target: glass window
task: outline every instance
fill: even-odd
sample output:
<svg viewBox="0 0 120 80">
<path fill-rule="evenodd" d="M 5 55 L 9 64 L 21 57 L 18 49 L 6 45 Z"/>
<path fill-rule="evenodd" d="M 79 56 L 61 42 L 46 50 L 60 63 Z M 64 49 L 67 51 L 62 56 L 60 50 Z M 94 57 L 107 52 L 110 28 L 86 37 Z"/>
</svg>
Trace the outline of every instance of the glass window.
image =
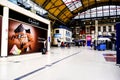
<svg viewBox="0 0 120 80">
<path fill-rule="evenodd" d="M 76 27 L 76 33 L 79 34 L 80 30 L 80 28 L 78 27 Z"/>
<path fill-rule="evenodd" d="M 103 6 L 103 10 L 104 16 L 109 16 L 109 6 Z"/>
<path fill-rule="evenodd" d="M 78 15 L 73 18 L 75 19 L 79 19 L 80 17 L 80 13 L 78 13 Z"/>
<path fill-rule="evenodd" d="M 15 4 L 17 4 L 17 0 L 8 0 L 11 2 Z"/>
<path fill-rule="evenodd" d="M 112 27 L 110 26 L 108 26 L 108 31 L 111 32 L 112 31 Z"/>
<path fill-rule="evenodd" d="M 115 14 L 120 15 L 120 6 L 117 6 L 117 14 L 116 11 L 116 6 L 99 6 L 101 7 L 93 8 L 92 8 L 90 12 L 90 9 L 84 12 L 78 14 L 80 17 L 78 18 L 84 18 L 97 17 L 111 16 L 117 15 Z M 96 12 L 97 12 L 97 13 L 96 14 Z M 80 14 L 81 15 L 79 15 L 79 14 Z"/>
<path fill-rule="evenodd" d="M 47 13 L 47 11 L 46 11 L 39 6 L 35 4 L 34 5 L 34 9 L 36 12 L 36 14 L 41 15 L 43 15 Z"/>
<path fill-rule="evenodd" d="M 97 7 L 97 17 L 99 17 L 103 16 L 102 11 L 102 7 Z"/>
<path fill-rule="evenodd" d="M 23 0 L 18 0 L 16 1 L 22 4 L 23 2 Z"/>
<path fill-rule="evenodd" d="M 117 6 L 117 15 L 120 15 L 120 6 Z"/>
<path fill-rule="evenodd" d="M 96 17 L 96 8 L 92 8 L 94 9 L 91 9 L 91 17 Z"/>
<path fill-rule="evenodd" d="M 89 33 L 90 32 L 90 28 L 88 27 L 86 27 L 86 32 Z"/>
<path fill-rule="evenodd" d="M 103 32 L 106 32 L 106 26 L 103 26 Z"/>
<path fill-rule="evenodd" d="M 99 25 L 98 27 L 98 32 L 100 32 L 101 31 L 101 27 Z"/>
<path fill-rule="evenodd" d="M 80 14 L 80 18 L 84 18 L 84 12 Z"/>
<path fill-rule="evenodd" d="M 116 30 L 116 26 L 114 24 L 114 32 Z"/>
<path fill-rule="evenodd" d="M 59 30 L 56 30 L 55 33 L 59 33 Z"/>
<path fill-rule="evenodd" d="M 66 36 L 69 37 L 70 37 L 70 32 L 66 31 Z"/>
<path fill-rule="evenodd" d="M 116 15 L 116 6 L 110 6 L 110 15 Z"/>
<path fill-rule="evenodd" d="M 82 6 L 81 0 L 62 0 L 70 10 L 71 11 L 72 11 Z"/>
<path fill-rule="evenodd" d="M 78 15 L 73 19 L 79 19 L 80 16 Z"/>
<path fill-rule="evenodd" d="M 85 13 L 85 18 L 90 18 L 90 10 L 87 10 Z"/>
</svg>

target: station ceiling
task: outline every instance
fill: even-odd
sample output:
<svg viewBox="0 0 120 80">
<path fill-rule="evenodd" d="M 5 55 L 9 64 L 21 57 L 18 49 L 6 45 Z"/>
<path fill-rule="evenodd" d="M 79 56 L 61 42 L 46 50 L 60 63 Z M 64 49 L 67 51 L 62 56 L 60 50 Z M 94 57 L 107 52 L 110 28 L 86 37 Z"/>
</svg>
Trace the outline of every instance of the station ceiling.
<svg viewBox="0 0 120 80">
<path fill-rule="evenodd" d="M 55 19 L 53 20 L 57 20 L 65 24 L 68 24 L 71 20 L 73 18 L 79 13 L 77 12 L 82 12 L 95 7 L 106 5 L 120 5 L 120 0 L 31 0 L 33 1 L 47 11 L 48 11 L 49 15 L 50 13 L 49 17 Z M 50 16 L 51 15 L 53 16 Z"/>
</svg>

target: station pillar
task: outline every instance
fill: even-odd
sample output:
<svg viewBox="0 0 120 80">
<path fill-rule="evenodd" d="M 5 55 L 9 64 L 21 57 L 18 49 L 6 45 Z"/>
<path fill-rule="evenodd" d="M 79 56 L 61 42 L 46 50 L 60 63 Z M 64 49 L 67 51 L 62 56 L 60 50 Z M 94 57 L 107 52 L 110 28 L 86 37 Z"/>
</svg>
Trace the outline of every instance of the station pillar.
<svg viewBox="0 0 120 80">
<path fill-rule="evenodd" d="M 2 29 L 1 42 L 1 56 L 4 57 L 8 56 L 8 28 L 9 20 L 8 22 L 9 18 L 9 8 L 7 7 L 3 7 L 3 11 L 2 24 Z"/>
</svg>

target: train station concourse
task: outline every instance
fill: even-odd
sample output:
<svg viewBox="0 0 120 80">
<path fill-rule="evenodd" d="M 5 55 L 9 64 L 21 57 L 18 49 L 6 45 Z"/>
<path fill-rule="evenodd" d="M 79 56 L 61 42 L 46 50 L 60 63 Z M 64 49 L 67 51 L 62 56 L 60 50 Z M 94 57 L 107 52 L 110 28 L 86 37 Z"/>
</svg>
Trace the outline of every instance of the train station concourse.
<svg viewBox="0 0 120 80">
<path fill-rule="evenodd" d="M 93 50 L 89 47 L 73 47 L 69 48 L 65 47 L 66 48 L 56 47 L 52 47 L 50 51 L 50 52 L 45 55 L 43 55 L 40 53 L 36 53 L 27 55 L 13 56 L 5 58 L 0 58 L 0 80 L 119 80 L 120 78 L 120 67 L 117 66 L 115 60 L 115 51 L 111 51 L 109 50 L 105 51 L 101 51 Z"/>
<path fill-rule="evenodd" d="M 120 80 L 120 0 L 0 0 L 0 80 Z"/>
</svg>

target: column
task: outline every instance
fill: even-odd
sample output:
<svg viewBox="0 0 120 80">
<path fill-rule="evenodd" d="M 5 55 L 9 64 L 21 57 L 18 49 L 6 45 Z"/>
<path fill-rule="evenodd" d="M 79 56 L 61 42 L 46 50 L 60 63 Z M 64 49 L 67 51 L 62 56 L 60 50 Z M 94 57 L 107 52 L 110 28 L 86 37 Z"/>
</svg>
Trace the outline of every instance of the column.
<svg viewBox="0 0 120 80">
<path fill-rule="evenodd" d="M 103 34 L 103 26 L 101 26 L 101 31 Z"/>
<path fill-rule="evenodd" d="M 95 40 L 97 41 L 98 33 L 98 20 L 95 20 Z M 95 44 L 95 46 L 97 46 L 97 42 Z"/>
<path fill-rule="evenodd" d="M 109 29 L 108 31 L 109 27 L 107 24 L 106 28 L 106 32 L 109 32 Z"/>
<path fill-rule="evenodd" d="M 48 41 L 47 46 L 47 51 L 51 50 L 50 49 L 51 37 L 51 23 L 49 23 L 48 26 L 48 31 L 47 36 L 48 38 L 47 43 Z"/>
<path fill-rule="evenodd" d="M 112 27 L 112 30 L 110 31 L 114 32 L 115 30 L 114 29 L 114 25 L 110 26 Z"/>
<path fill-rule="evenodd" d="M 3 9 L 3 13 L 2 24 L 2 29 L 1 42 L 1 56 L 4 57 L 8 55 L 8 27 L 9 13 L 9 8 L 8 7 L 4 7 Z"/>
</svg>

